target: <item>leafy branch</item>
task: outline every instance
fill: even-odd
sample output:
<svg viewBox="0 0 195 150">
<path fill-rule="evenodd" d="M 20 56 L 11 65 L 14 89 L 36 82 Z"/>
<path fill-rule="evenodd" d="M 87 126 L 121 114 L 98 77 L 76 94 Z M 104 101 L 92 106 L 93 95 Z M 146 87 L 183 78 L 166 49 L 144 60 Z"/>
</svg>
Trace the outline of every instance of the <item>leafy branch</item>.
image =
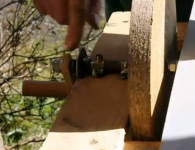
<svg viewBox="0 0 195 150">
<path fill-rule="evenodd" d="M 65 102 L 65 99 L 32 97 L 24 97 L 22 94 L 22 80 L 39 80 L 58 81 L 63 80 L 63 75 L 53 72 L 50 65 L 51 59 L 61 56 L 65 51 L 63 48 L 64 39 L 66 35 L 66 31 L 67 27 L 59 25 L 49 17 L 41 16 L 36 10 L 31 0 L 0 0 L 0 127 L 4 142 L 5 148 L 9 150 L 12 149 L 21 150 L 39 149 L 40 143 L 44 141 L 44 138 L 40 139 L 31 137 L 45 137 L 47 134 L 60 108 L 61 104 Z M 80 46 L 86 45 L 87 46 L 95 42 L 102 32 L 102 30 L 95 31 L 88 27 L 83 39 L 80 44 Z"/>
</svg>

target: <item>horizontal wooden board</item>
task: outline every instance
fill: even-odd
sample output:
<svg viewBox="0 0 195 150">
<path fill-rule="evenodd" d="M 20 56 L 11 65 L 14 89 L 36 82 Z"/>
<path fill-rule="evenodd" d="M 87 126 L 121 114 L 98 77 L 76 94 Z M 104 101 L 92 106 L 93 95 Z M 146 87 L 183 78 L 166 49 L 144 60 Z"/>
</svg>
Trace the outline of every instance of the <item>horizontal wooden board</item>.
<svg viewBox="0 0 195 150">
<path fill-rule="evenodd" d="M 129 126 L 128 117 L 128 103 L 127 84 L 127 80 L 123 80 L 120 78 L 120 74 L 111 74 L 113 75 L 108 75 L 102 78 L 87 77 L 83 79 L 79 80 L 74 84 L 70 93 L 67 97 L 65 102 L 61 108 L 59 113 L 41 149 L 42 150 L 123 150 L 124 145 L 125 133 Z M 111 34 L 109 22 L 100 38 L 97 43 L 91 55 L 92 58 L 94 58 L 96 54 L 103 54 L 104 58 L 108 60 L 128 60 L 128 33 L 129 27 L 125 24 L 129 24 L 130 14 L 131 13 L 127 13 L 125 18 L 117 20 L 116 21 Z M 123 29 L 126 25 L 127 36 L 119 32 L 113 32 L 119 30 L 122 25 Z M 113 14 L 110 18 L 114 17 L 116 18 L 118 16 Z M 106 32 L 109 30 L 110 32 Z"/>
<path fill-rule="evenodd" d="M 88 140 L 89 142 L 88 147 L 85 147 L 85 149 L 89 149 L 88 148 L 89 147 L 94 150 L 109 150 L 112 148 L 108 146 L 109 141 L 105 140 L 105 137 L 108 136 L 112 136 L 116 133 L 113 129 L 113 131 L 109 131 L 109 135 L 107 132 L 100 132 L 103 134 L 101 134 L 102 136 L 94 138 L 94 133 L 88 132 L 90 133 L 81 134 L 83 133 L 74 133 L 78 135 L 76 137 L 74 134 L 70 133 L 62 134 L 64 133 L 59 134 L 53 133 L 49 133 L 48 138 L 49 141 L 50 139 L 50 145 L 45 145 L 48 146 L 40 149 L 41 150 L 67 150 L 63 148 L 67 146 L 65 145 L 71 145 L 71 149 L 73 146 L 75 149 L 76 150 L 84 150 L 82 149 L 78 149 L 78 146 L 82 146 L 83 144 L 83 140 L 86 140 L 86 137 L 88 137 L 87 141 Z M 124 150 L 159 150 L 160 144 L 162 143 L 158 142 L 152 142 L 134 141 L 129 141 L 124 143 L 118 144 L 121 146 L 115 147 L 115 150 L 121 149 Z M 101 149 L 101 145 L 107 145 L 107 149 Z M 79 144 L 75 144 L 75 141 L 79 141 L 80 142 Z M 115 139 L 115 141 L 112 141 L 117 143 L 119 139 Z M 123 135 L 124 134 L 121 134 L 121 139 Z"/>
</svg>

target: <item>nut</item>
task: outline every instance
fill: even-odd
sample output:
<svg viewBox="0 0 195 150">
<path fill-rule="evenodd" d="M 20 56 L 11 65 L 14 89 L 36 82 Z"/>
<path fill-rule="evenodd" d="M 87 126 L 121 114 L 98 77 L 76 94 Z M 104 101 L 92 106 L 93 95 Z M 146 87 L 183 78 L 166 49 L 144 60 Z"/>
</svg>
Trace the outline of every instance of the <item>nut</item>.
<svg viewBox="0 0 195 150">
<path fill-rule="evenodd" d="M 174 60 L 174 61 L 169 62 L 168 66 L 168 70 L 171 72 L 176 72 L 178 61 Z"/>
<path fill-rule="evenodd" d="M 126 61 L 122 62 L 121 63 L 121 71 L 120 76 L 121 74 L 121 79 L 125 80 L 128 79 L 128 62 Z"/>
<path fill-rule="evenodd" d="M 56 72 L 60 73 L 61 71 L 60 64 L 61 66 L 62 60 L 60 59 L 61 58 L 52 60 L 52 63 L 51 63 L 53 71 Z"/>
<path fill-rule="evenodd" d="M 94 77 L 102 77 L 103 76 L 104 68 L 104 63 L 103 56 L 99 54 L 96 55 L 96 60 L 91 62 L 92 74 Z"/>
</svg>

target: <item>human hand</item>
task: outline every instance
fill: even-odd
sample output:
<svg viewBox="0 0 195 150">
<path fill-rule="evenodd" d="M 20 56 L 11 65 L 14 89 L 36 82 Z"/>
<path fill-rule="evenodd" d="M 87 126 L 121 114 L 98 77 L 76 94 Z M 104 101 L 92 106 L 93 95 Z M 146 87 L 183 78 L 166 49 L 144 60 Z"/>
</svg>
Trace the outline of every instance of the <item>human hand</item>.
<svg viewBox="0 0 195 150">
<path fill-rule="evenodd" d="M 40 14 L 45 15 L 49 15 L 60 24 L 63 25 L 69 25 L 68 30 L 68 34 L 65 41 L 66 49 L 70 51 L 74 50 L 79 44 L 83 34 L 83 30 L 85 22 L 88 22 L 94 29 L 98 29 L 99 16 L 100 12 L 101 4 L 101 0 L 33 0 L 34 3 Z"/>
</svg>

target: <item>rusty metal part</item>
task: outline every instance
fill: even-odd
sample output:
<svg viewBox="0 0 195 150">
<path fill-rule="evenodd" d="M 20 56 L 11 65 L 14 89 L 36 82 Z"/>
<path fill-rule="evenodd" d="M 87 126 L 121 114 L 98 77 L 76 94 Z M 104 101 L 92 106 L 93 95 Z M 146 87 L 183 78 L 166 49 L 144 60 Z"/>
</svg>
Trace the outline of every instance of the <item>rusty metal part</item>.
<svg viewBox="0 0 195 150">
<path fill-rule="evenodd" d="M 105 60 L 101 54 L 97 54 L 96 57 L 95 61 L 92 61 L 91 64 L 92 72 L 93 70 L 92 75 L 95 77 L 102 77 L 103 75 L 110 74 L 120 74 L 122 80 L 123 78 L 124 80 L 128 78 L 128 65 L 127 61 L 119 61 Z"/>
<path fill-rule="evenodd" d="M 68 90 L 70 92 L 71 89 L 73 85 L 73 81 L 74 82 L 70 72 L 69 69 L 69 65 L 72 59 L 71 54 L 69 52 L 65 52 L 62 58 L 62 62 L 60 66 L 60 67 L 62 71 L 63 76 Z"/>
<path fill-rule="evenodd" d="M 68 92 L 68 90 L 65 82 L 43 81 L 23 81 L 22 93 L 24 96 L 28 96 L 45 97 L 52 97 L 63 98 L 67 96 Z"/>
<path fill-rule="evenodd" d="M 63 57 L 64 60 L 61 59 L 63 58 L 59 58 L 52 60 L 52 67 L 53 71 L 60 73 L 64 73 L 63 72 L 62 70 L 65 68 L 63 68 L 62 63 L 63 61 L 68 60 L 67 64 L 64 67 L 66 67 L 67 65 L 71 77 L 73 82 L 74 82 L 78 79 L 83 78 L 91 73 L 91 69 L 90 64 L 91 60 L 87 55 L 85 48 L 81 48 L 79 51 L 79 54 L 77 60 L 73 59 L 72 58 L 70 54 L 69 55 L 65 53 Z"/>
</svg>

